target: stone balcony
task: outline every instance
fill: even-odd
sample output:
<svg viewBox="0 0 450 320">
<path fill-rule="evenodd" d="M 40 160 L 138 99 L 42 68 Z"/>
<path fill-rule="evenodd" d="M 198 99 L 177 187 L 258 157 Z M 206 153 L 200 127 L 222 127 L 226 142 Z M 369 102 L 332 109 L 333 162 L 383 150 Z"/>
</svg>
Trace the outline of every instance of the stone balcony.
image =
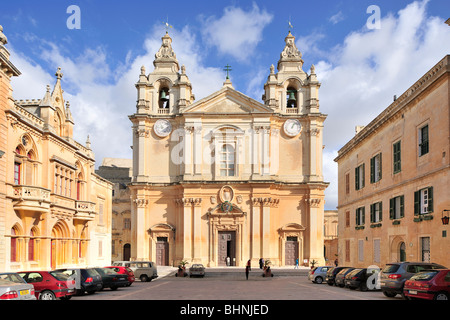
<svg viewBox="0 0 450 320">
<path fill-rule="evenodd" d="M 24 212 L 39 212 L 44 213 L 49 211 L 50 205 L 50 193 L 51 191 L 45 188 L 32 186 L 18 185 L 12 187 L 12 193 L 11 197 L 13 201 L 14 210 Z"/>
<path fill-rule="evenodd" d="M 74 219 L 91 221 L 95 219 L 96 214 L 95 207 L 95 203 L 87 201 L 76 201 L 75 203 L 75 207 L 76 211 L 74 217 L 73 216 Z"/>
</svg>

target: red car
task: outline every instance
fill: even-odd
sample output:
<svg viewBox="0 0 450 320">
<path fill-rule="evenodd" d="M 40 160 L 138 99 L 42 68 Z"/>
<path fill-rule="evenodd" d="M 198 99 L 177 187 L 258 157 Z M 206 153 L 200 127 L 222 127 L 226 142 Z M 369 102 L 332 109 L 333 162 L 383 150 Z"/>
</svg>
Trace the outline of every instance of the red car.
<svg viewBox="0 0 450 320">
<path fill-rule="evenodd" d="M 413 276 L 405 282 L 404 290 L 404 294 L 406 298 L 415 298 L 431 300 L 448 300 L 450 297 L 450 269 L 435 269 L 431 270 L 419 272 Z"/>
<path fill-rule="evenodd" d="M 35 294 L 36 298 L 40 300 L 55 300 L 58 298 L 62 300 L 66 300 L 70 299 L 75 292 L 75 280 L 69 278 L 67 275 L 57 271 L 29 271 L 25 272 L 19 272 L 19 275 L 28 283 L 34 285 Z"/>
<path fill-rule="evenodd" d="M 122 274 L 126 274 L 128 277 L 128 286 L 130 286 L 135 280 L 134 272 L 128 267 L 120 266 L 108 266 L 104 268 L 109 268 L 114 270 L 117 273 Z"/>
</svg>

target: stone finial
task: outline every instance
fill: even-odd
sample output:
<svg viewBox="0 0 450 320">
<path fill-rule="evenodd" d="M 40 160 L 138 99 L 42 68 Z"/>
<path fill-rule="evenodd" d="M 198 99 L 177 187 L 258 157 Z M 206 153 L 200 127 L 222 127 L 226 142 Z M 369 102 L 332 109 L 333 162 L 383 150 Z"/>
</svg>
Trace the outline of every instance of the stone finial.
<svg viewBox="0 0 450 320">
<path fill-rule="evenodd" d="M 3 28 L 0 24 L 0 42 L 2 45 L 6 45 L 8 43 L 7 38 L 3 33 Z"/>
<path fill-rule="evenodd" d="M 312 64 L 310 69 L 310 73 L 313 74 L 315 74 L 315 68 L 314 64 Z"/>
<path fill-rule="evenodd" d="M 55 75 L 59 81 L 63 76 L 63 73 L 61 71 L 61 67 L 58 67 L 57 72 L 56 71 Z"/>
<path fill-rule="evenodd" d="M 181 68 L 181 72 L 182 74 L 186 74 L 186 69 L 185 65 L 182 65 Z"/>
<path fill-rule="evenodd" d="M 141 75 L 145 75 L 146 71 L 145 67 L 146 66 L 142 65 L 140 71 L 141 71 Z"/>
<path fill-rule="evenodd" d="M 91 144 L 90 139 L 88 134 L 86 142 L 86 148 L 90 150 L 91 150 Z"/>
<path fill-rule="evenodd" d="M 273 64 L 270 66 L 270 74 L 274 74 L 274 72 L 275 68 Z"/>
</svg>

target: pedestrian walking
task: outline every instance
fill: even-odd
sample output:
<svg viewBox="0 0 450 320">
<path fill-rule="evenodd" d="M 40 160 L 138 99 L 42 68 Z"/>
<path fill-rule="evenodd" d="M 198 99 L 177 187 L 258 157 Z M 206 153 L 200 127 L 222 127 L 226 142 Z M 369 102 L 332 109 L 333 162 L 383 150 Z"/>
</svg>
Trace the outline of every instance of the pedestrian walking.
<svg viewBox="0 0 450 320">
<path fill-rule="evenodd" d="M 297 258 L 295 262 L 295 266 L 294 269 L 298 269 L 299 267 L 299 259 Z"/>
<path fill-rule="evenodd" d="M 260 257 L 259 262 L 260 269 L 263 269 L 264 263 L 264 261 L 262 257 L 261 259 Z"/>
<path fill-rule="evenodd" d="M 226 259 L 226 265 L 229 266 L 230 266 L 230 259 L 229 255 Z"/>
<path fill-rule="evenodd" d="M 337 268 L 338 264 L 338 259 L 336 258 L 334 262 L 334 263 Z"/>
<path fill-rule="evenodd" d="M 250 271 L 251 271 L 251 263 L 250 258 L 247 262 L 245 271 L 246 273 L 246 280 L 248 280 L 248 276 Z"/>
</svg>

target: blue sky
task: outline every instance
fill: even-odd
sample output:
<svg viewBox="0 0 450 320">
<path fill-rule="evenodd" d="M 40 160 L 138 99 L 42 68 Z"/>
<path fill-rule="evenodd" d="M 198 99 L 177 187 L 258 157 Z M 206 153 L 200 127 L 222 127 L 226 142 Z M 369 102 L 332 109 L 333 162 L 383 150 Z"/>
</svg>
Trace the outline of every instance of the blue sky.
<svg viewBox="0 0 450 320">
<path fill-rule="evenodd" d="M 339 149 L 353 136 L 355 125 L 366 125 L 392 102 L 393 95 L 400 95 L 412 84 L 450 51 L 450 27 L 443 22 L 450 17 L 450 4 L 448 0 L 398 1 L 283 1 L 173 1 L 169 2 L 136 0 L 126 1 L 65 1 L 45 0 L 35 1 L 15 0 L 1 4 L 0 22 L 8 39 L 7 47 L 11 54 L 11 60 L 23 74 L 13 80 L 14 99 L 43 98 L 47 84 L 54 85 L 56 67 L 62 67 L 64 96 L 70 103 L 75 123 L 75 139 L 83 144 L 88 134 L 99 166 L 104 157 L 131 158 L 131 131 L 128 116 L 135 112 L 136 90 L 134 85 L 138 78 L 141 65 L 145 65 L 148 73 L 152 71 L 154 55 L 159 49 L 167 20 L 174 27 L 169 30 L 179 63 L 185 65 L 197 100 L 219 89 L 225 79 L 224 65 L 232 65 L 231 79 L 235 88 L 260 102 L 271 64 L 277 64 L 288 30 L 288 20 L 292 23 L 297 46 L 303 55 L 305 72 L 314 64 L 322 85 L 320 92 L 320 110 L 329 116 L 325 122 L 324 139 L 324 166 L 325 180 L 331 182 L 326 194 L 326 209 L 334 209 L 337 204 L 337 166 L 333 161 Z M 77 5 L 81 11 L 81 30 L 67 29 L 67 20 L 72 15 L 66 12 L 69 5 Z M 375 4 L 380 10 L 380 29 L 368 29 L 366 23 L 371 16 L 366 9 Z"/>
</svg>

